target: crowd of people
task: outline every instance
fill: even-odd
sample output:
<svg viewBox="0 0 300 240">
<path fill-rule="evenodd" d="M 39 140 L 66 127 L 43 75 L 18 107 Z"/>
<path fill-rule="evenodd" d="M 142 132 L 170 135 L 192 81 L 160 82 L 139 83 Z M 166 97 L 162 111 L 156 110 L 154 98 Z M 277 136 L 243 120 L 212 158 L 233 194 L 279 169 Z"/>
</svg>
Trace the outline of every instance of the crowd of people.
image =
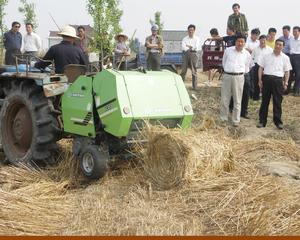
<svg viewBox="0 0 300 240">
<path fill-rule="evenodd" d="M 238 127 L 242 118 L 249 119 L 248 112 L 249 99 L 256 101 L 262 100 L 259 117 L 259 123 L 257 127 L 261 128 L 266 127 L 270 100 L 273 99 L 273 121 L 278 129 L 283 129 L 282 114 L 282 106 L 283 95 L 293 91 L 295 96 L 300 97 L 300 27 L 296 26 L 292 28 L 286 24 L 282 29 L 283 33 L 282 37 L 276 38 L 277 30 L 271 27 L 267 34 L 263 35 L 258 28 L 253 29 L 248 37 L 249 30 L 246 15 L 240 12 L 240 5 L 236 3 L 232 6 L 233 14 L 229 16 L 227 23 L 227 36 L 220 36 L 216 28 L 211 29 L 209 40 L 215 42 L 215 51 L 223 51 L 223 41 L 226 47 L 222 62 L 224 72 L 222 81 L 220 119 L 224 122 L 228 122 L 230 111 L 232 115 L 232 122 L 234 126 Z M 70 26 L 65 26 L 58 35 L 62 36 L 63 41 L 49 49 L 42 61 L 36 62 L 35 67 L 44 68 L 50 64 L 48 60 L 55 61 L 56 73 L 60 74 L 64 72 L 64 67 L 70 64 L 88 65 L 88 38 L 85 34 L 85 29 L 81 25 L 77 30 Z M 41 41 L 39 36 L 33 32 L 33 26 L 30 22 L 26 24 L 26 34 L 23 38 L 20 31 L 21 24 L 13 21 L 11 30 L 4 34 L 4 43 L 6 51 L 5 63 L 11 65 L 15 63 L 15 56 L 23 52 L 36 57 L 41 48 Z M 181 78 L 185 81 L 187 71 L 190 67 L 192 74 L 192 86 L 196 91 L 198 80 L 197 73 L 198 53 L 201 49 L 200 38 L 195 35 L 196 26 L 192 24 L 187 27 L 187 35 L 182 41 L 183 60 L 181 74 Z M 159 27 L 154 24 L 151 28 L 151 35 L 146 38 L 145 42 L 147 66 L 148 70 L 160 71 L 161 65 L 161 58 L 164 52 L 164 39 L 159 33 Z M 124 58 L 130 55 L 130 49 L 126 43 L 128 37 L 124 34 L 119 34 L 115 37 L 116 43 L 114 50 L 116 64 L 120 70 L 126 69 Z M 210 71 L 208 79 L 208 84 L 212 80 Z"/>
</svg>

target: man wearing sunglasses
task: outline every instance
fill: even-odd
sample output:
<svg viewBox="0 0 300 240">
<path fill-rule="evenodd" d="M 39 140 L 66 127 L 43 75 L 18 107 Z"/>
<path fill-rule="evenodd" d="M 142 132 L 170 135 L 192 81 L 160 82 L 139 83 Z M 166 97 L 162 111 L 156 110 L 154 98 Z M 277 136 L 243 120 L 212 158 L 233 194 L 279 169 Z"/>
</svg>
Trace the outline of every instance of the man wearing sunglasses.
<svg viewBox="0 0 300 240">
<path fill-rule="evenodd" d="M 21 24 L 18 22 L 13 22 L 12 25 L 12 29 L 5 33 L 4 36 L 4 45 L 6 50 L 5 57 L 5 64 L 8 65 L 14 65 L 16 64 L 15 55 L 17 54 L 21 54 L 22 38 L 22 36 L 20 32 L 19 32 Z"/>
</svg>

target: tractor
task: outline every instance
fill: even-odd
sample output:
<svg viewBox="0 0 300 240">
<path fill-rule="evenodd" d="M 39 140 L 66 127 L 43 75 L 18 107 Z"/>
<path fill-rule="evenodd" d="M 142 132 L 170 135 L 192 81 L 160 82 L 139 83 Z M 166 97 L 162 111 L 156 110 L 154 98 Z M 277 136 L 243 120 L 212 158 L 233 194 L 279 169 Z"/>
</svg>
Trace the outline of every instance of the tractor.
<svg viewBox="0 0 300 240">
<path fill-rule="evenodd" d="M 149 72 L 142 69 L 131 71 L 117 71 L 113 69 L 92 73 L 86 73 L 85 66 L 75 65 L 66 66 L 64 75 L 53 74 L 53 70 L 43 71 L 32 68 L 28 62 L 24 64 L 16 64 L 16 66 L 0 66 L 0 137 L 1 147 L 8 162 L 15 165 L 22 164 L 47 165 L 56 163 L 56 154 L 58 150 L 57 142 L 63 138 L 73 138 L 73 154 L 80 162 L 80 167 L 84 175 L 90 179 L 98 179 L 104 176 L 108 169 L 108 165 L 113 155 L 123 152 L 139 139 L 138 135 L 145 125 L 145 121 L 155 125 L 162 125 L 168 128 L 180 128 L 185 129 L 190 127 L 193 116 L 193 111 L 189 96 L 180 76 L 167 70 L 156 72 Z"/>
</svg>

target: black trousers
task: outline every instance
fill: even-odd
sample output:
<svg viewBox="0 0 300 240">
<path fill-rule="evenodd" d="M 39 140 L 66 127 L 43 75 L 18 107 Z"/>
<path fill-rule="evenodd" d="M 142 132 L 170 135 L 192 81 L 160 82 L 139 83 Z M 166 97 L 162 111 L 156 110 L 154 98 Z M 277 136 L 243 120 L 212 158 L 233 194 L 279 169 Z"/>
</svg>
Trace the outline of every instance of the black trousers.
<svg viewBox="0 0 300 240">
<path fill-rule="evenodd" d="M 254 64 L 256 65 L 252 68 L 251 73 L 251 79 L 253 83 L 253 92 L 252 96 L 254 101 L 259 101 L 260 99 L 260 92 L 259 83 L 258 85 L 259 81 L 258 74 L 259 66 L 258 64 Z"/>
<path fill-rule="evenodd" d="M 245 80 L 243 92 L 241 107 L 241 116 L 243 117 L 248 115 L 248 108 L 251 91 L 251 82 L 250 73 L 246 73 L 248 74 L 245 74 Z M 229 108 L 231 112 L 232 111 L 233 111 L 234 106 L 233 99 L 232 97 L 231 99 Z"/>
<path fill-rule="evenodd" d="M 260 120 L 260 123 L 264 125 L 264 127 L 267 123 L 268 114 L 269 106 L 271 98 L 272 96 L 273 102 L 273 120 L 275 125 L 283 124 L 282 123 L 282 119 L 281 121 L 282 113 L 283 90 L 283 78 L 274 76 L 266 75 L 264 75 L 263 78 L 262 100 L 259 116 Z"/>
<path fill-rule="evenodd" d="M 293 70 L 295 74 L 295 84 L 294 88 L 295 90 L 295 94 L 300 94 L 300 54 L 295 54 L 297 55 L 292 55 L 290 56 L 291 62 L 293 69 Z"/>
<path fill-rule="evenodd" d="M 18 49 L 14 49 L 16 50 L 6 50 L 5 55 L 5 64 L 8 65 L 16 65 L 15 53 L 16 54 L 21 54 L 21 51 Z"/>
</svg>

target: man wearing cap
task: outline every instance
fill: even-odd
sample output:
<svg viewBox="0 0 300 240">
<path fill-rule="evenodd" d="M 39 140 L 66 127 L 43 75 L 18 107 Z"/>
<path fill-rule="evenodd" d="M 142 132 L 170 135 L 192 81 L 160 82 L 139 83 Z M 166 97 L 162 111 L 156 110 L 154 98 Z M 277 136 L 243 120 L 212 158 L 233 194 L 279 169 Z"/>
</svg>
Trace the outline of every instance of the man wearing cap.
<svg viewBox="0 0 300 240">
<path fill-rule="evenodd" d="M 182 40 L 183 60 L 181 76 L 184 82 L 186 76 L 187 70 L 190 66 L 192 73 L 192 81 L 193 89 L 196 90 L 197 86 L 197 69 L 198 57 L 197 52 L 201 50 L 200 41 L 199 37 L 195 36 L 195 34 L 196 26 L 192 24 L 188 26 L 188 36 L 187 36 Z"/>
<path fill-rule="evenodd" d="M 161 56 L 163 52 L 163 49 L 164 45 L 162 36 L 158 35 L 158 31 L 159 29 L 157 25 L 153 25 L 151 29 L 152 33 L 152 35 L 146 38 L 145 45 L 146 49 L 146 53 L 147 65 L 148 70 L 156 71 L 160 71 L 161 63 Z"/>
<path fill-rule="evenodd" d="M 85 55 L 81 49 L 74 45 L 75 40 L 77 39 L 76 32 L 75 28 L 66 25 L 58 35 L 62 36 L 63 40 L 62 42 L 58 44 L 51 47 L 46 54 L 43 59 L 47 61 L 54 61 L 55 67 L 55 72 L 58 74 L 63 74 L 65 66 L 72 64 L 87 65 L 87 61 Z M 36 68 L 44 68 L 50 65 L 50 62 L 39 61 L 35 65 Z"/>
</svg>

